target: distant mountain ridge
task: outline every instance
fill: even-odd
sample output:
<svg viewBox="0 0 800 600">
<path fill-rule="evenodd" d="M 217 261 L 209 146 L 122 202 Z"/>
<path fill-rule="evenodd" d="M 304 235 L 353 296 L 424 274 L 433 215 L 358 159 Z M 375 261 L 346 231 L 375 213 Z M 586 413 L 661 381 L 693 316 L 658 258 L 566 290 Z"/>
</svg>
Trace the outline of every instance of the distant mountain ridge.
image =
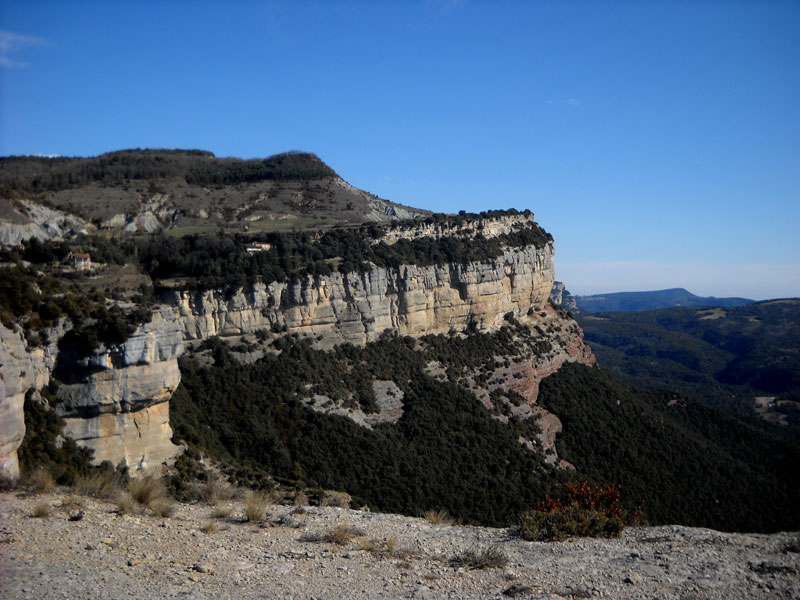
<svg viewBox="0 0 800 600">
<path fill-rule="evenodd" d="M 683 288 L 673 288 L 664 290 L 633 292 L 621 292 L 605 294 L 585 295 L 574 296 L 577 305 L 581 312 L 588 313 L 613 312 L 625 312 L 653 310 L 678 306 L 689 307 L 714 307 L 731 308 L 753 303 L 754 300 L 735 297 L 723 298 L 698 296 Z"/>
</svg>

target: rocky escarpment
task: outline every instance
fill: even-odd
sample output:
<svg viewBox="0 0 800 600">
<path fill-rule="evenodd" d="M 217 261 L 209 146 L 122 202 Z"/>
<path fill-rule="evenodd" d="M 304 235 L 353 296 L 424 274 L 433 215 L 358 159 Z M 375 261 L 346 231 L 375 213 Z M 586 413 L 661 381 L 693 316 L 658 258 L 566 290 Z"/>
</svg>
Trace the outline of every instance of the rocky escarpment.
<svg viewBox="0 0 800 600">
<path fill-rule="evenodd" d="M 145 469 L 151 465 L 158 465 L 178 454 L 179 448 L 171 443 L 172 433 L 169 424 L 169 399 L 180 381 L 177 359 L 183 350 L 183 342 L 179 324 L 170 309 L 162 308 L 155 312 L 150 322 L 142 326 L 122 345 L 99 348 L 89 356 L 59 366 L 62 372 L 56 374 L 65 382 L 59 391 L 60 402 L 57 409 L 65 422 L 64 433 L 94 451 L 94 462 L 109 461 L 136 469 Z"/>
<path fill-rule="evenodd" d="M 30 238 L 35 238 L 42 240 L 74 235 L 78 233 L 86 233 L 93 230 L 94 226 L 74 215 L 50 208 L 38 203 L 22 199 L 13 200 L 0 196 L 0 246 L 8 246 L 17 244 Z"/>
<path fill-rule="evenodd" d="M 260 329 L 283 329 L 316 339 L 319 347 L 326 348 L 345 342 L 360 344 L 375 340 L 387 328 L 404 335 L 419 335 L 463 330 L 472 324 L 481 330 L 499 326 L 505 313 L 523 314 L 541 308 L 549 296 L 553 278 L 552 244 L 541 248 L 531 246 L 508 250 L 498 258 L 479 263 L 456 263 L 427 266 L 404 265 L 395 269 L 375 268 L 369 271 L 325 276 L 309 276 L 286 282 L 255 284 L 232 295 L 213 290 L 204 292 L 170 291 L 161 300 L 175 308 L 186 339 L 204 339 L 215 335 L 228 336 L 251 333 Z"/>
<path fill-rule="evenodd" d="M 25 435 L 25 425 L 23 408 L 26 393 L 31 389 L 38 390 L 47 385 L 57 357 L 58 349 L 55 343 L 32 349 L 28 349 L 21 332 L 7 328 L 4 324 L 0 323 L 0 476 L 16 479 L 19 475 L 19 467 L 17 451 Z M 64 330 L 62 325 L 53 332 L 56 340 Z"/>
<path fill-rule="evenodd" d="M 540 336 L 550 344 L 548 352 L 533 352 L 516 363 L 512 383 L 533 406 L 539 381 L 566 361 L 593 362 L 576 325 L 546 305 L 553 283 L 553 244 L 547 243 L 507 248 L 496 258 L 424 266 L 407 264 L 394 268 L 374 267 L 366 271 L 297 277 L 287 281 L 252 284 L 237 290 L 166 290 L 161 293 L 161 303 L 150 322 L 140 327 L 124 344 L 98 348 L 86 359 L 58 349 L 57 342 L 65 330 L 50 332 L 51 346 L 28 350 L 19 332 L 4 331 L 4 383 L 2 449 L 7 474 L 17 476 L 15 452 L 24 434 L 22 410 L 25 391 L 46 386 L 52 374 L 60 383 L 58 411 L 66 422 L 65 433 L 93 450 L 96 462 L 105 460 L 143 469 L 173 457 L 178 449 L 170 442 L 168 400 L 181 379 L 177 363 L 184 341 L 200 341 L 215 336 L 234 338 L 265 331 L 270 339 L 276 335 L 295 334 L 312 339 L 317 347 L 325 350 L 341 343 L 363 344 L 376 340 L 385 329 L 412 336 L 453 332 L 497 330 L 507 314 L 521 319 L 530 327 L 540 326 Z M 531 213 L 481 220 L 454 226 L 450 234 L 499 236 L 533 224 Z M 445 232 L 438 224 L 422 224 L 418 237 L 437 237 Z M 477 386 L 479 397 L 492 388 Z M 24 371 L 28 377 L 10 374 Z"/>
<path fill-rule="evenodd" d="M 59 349 L 58 342 L 67 329 L 63 325 L 48 332 L 51 343 L 43 347 L 28 349 L 20 331 L 10 330 L 1 325 L 3 394 L 0 398 L 0 474 L 15 479 L 19 474 L 17 450 L 25 434 L 23 407 L 26 392 L 45 387 L 53 376 L 60 384 L 58 391 L 59 401 L 54 409 L 65 421 L 64 434 L 94 451 L 94 462 L 108 461 L 138 469 L 159 464 L 177 455 L 180 449 L 172 444 L 168 413 L 168 401 L 180 380 L 177 358 L 183 350 L 182 334 L 171 310 L 163 308 L 154 312 L 152 320 L 139 328 L 122 344 L 99 347 L 88 356 L 79 358 Z"/>
<path fill-rule="evenodd" d="M 502 216 L 493 215 L 481 216 L 471 215 L 455 222 L 450 220 L 436 221 L 432 219 L 411 224 L 399 224 L 394 226 L 386 232 L 379 240 L 389 244 L 393 244 L 400 240 L 411 240 L 423 237 L 438 239 L 451 236 L 468 237 L 474 237 L 480 235 L 486 238 L 492 238 L 518 231 L 536 225 L 534 215 L 529 210 L 522 213 L 506 214 Z"/>
</svg>

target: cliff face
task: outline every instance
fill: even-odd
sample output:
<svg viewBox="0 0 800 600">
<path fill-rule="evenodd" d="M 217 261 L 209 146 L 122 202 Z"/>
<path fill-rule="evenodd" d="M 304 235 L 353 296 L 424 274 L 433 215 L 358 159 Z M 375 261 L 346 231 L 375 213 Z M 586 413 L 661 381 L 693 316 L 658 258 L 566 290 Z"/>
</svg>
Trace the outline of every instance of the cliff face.
<svg viewBox="0 0 800 600">
<path fill-rule="evenodd" d="M 182 335 L 172 310 L 163 308 L 154 313 L 152 320 L 138 329 L 125 343 L 111 347 L 101 346 L 88 357 L 76 359 L 59 352 L 57 341 L 67 329 L 63 327 L 48 332 L 51 343 L 44 347 L 28 349 L 20 332 L 10 330 L 0 325 L 3 392 L 0 399 L 0 475 L 16 478 L 19 474 L 17 450 L 25 434 L 23 407 L 26 391 L 46 387 L 52 375 L 61 383 L 56 411 L 65 421 L 64 434 L 94 451 L 94 462 L 109 460 L 115 464 L 122 463 L 135 469 L 157 464 L 176 456 L 180 449 L 172 444 L 168 416 L 168 401 L 180 380 L 177 358 L 183 350 Z"/>
<path fill-rule="evenodd" d="M 58 354 L 57 344 L 53 343 L 46 346 L 28 350 L 21 332 L 8 329 L 0 322 L 0 476 L 16 479 L 19 475 L 17 450 L 26 434 L 23 409 L 25 396 L 29 389 L 37 390 L 47 385 Z M 64 330 L 60 328 L 54 332 L 57 339 Z"/>
<path fill-rule="evenodd" d="M 168 292 L 163 299 L 165 303 L 175 307 L 186 339 L 203 339 L 216 335 L 238 335 L 278 327 L 316 339 L 318 347 L 329 348 L 343 342 L 362 344 L 374 340 L 387 328 L 404 335 L 420 335 L 460 330 L 473 322 L 483 330 L 498 325 L 505 313 L 524 314 L 530 309 L 542 307 L 549 296 L 553 278 L 552 244 L 542 248 L 528 247 L 510 250 L 498 258 L 482 263 L 456 263 L 424 267 L 405 265 L 395 269 L 375 268 L 366 272 L 303 278 L 288 282 L 253 285 L 230 297 L 219 291 L 193 292 Z"/>
<path fill-rule="evenodd" d="M 135 470 L 155 466 L 175 456 L 179 449 L 170 442 L 168 401 L 181 379 L 176 359 L 183 352 L 183 342 L 249 334 L 262 330 L 295 333 L 313 339 L 316 346 L 323 349 L 345 342 L 361 345 L 377 339 L 386 328 L 411 337 L 474 328 L 487 332 L 502 326 L 504 314 L 511 313 L 533 328 L 537 324 L 548 327 L 542 338 L 550 341 L 551 351 L 530 355 L 516 365 L 513 384 L 534 405 L 539 381 L 569 359 L 590 363 L 593 359 L 576 326 L 546 305 L 553 285 L 553 245 L 547 245 L 510 248 L 496 258 L 480 262 L 373 269 L 363 272 L 302 277 L 290 281 L 254 284 L 231 294 L 220 291 L 165 291 L 151 321 L 141 327 L 123 344 L 96 349 L 89 357 L 75 357 L 59 351 L 56 343 L 66 330 L 50 331 L 51 346 L 28 350 L 20 334 L 1 328 L 4 395 L 0 397 L 0 456 L 3 474 L 18 475 L 16 451 L 24 435 L 23 401 L 26 390 L 44 387 L 52 375 L 61 383 L 57 411 L 66 423 L 64 433 L 94 451 L 95 461 L 121 462 Z M 422 226 L 416 236 L 465 235 L 496 236 L 526 226 L 533 215 L 517 215 L 445 228 L 436 224 Z M 395 237 L 413 234 L 397 231 Z"/>
<path fill-rule="evenodd" d="M 56 409 L 65 421 L 64 434 L 94 450 L 94 462 L 109 461 L 140 469 L 161 463 L 177 455 L 179 448 L 171 443 L 168 402 L 180 379 L 177 359 L 184 349 L 179 323 L 170 309 L 161 308 L 155 312 L 151 321 L 141 327 L 123 344 L 110 348 L 102 347 L 86 358 L 68 364 L 69 376 L 58 393 L 62 401 Z"/>
</svg>

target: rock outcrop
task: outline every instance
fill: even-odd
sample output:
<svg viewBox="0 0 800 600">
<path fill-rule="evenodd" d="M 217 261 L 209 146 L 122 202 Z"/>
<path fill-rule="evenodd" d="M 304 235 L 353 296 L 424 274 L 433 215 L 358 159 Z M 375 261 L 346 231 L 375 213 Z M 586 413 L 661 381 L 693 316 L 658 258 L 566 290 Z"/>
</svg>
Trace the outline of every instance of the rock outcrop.
<svg viewBox="0 0 800 600">
<path fill-rule="evenodd" d="M 50 208 L 38 203 L 20 199 L 14 200 L 0 196 L 0 246 L 11 246 L 33 237 L 42 240 L 62 237 L 79 233 L 86 233 L 94 229 L 92 225 L 74 215 Z"/>
<path fill-rule="evenodd" d="M 21 331 L 9 329 L 0 322 L 0 477 L 15 479 L 19 476 L 19 468 L 17 450 L 23 439 L 26 432 L 23 409 L 26 392 L 31 389 L 37 390 L 47 385 L 56 360 L 58 350 L 55 343 L 32 349 L 28 349 Z M 60 327 L 54 332 L 56 340 L 64 329 Z"/>
<path fill-rule="evenodd" d="M 185 339 L 203 339 L 213 336 L 241 335 L 263 329 L 277 328 L 314 338 L 320 348 L 328 348 L 343 342 L 362 344 L 374 340 L 387 328 L 404 335 L 420 335 L 463 330 L 473 322 L 479 329 L 487 329 L 500 325 L 504 314 L 511 312 L 517 315 L 541 308 L 549 296 L 553 278 L 553 247 L 549 245 L 542 248 L 532 246 L 510 249 L 498 258 L 479 263 L 455 263 L 425 267 L 405 265 L 395 269 L 376 268 L 365 272 L 306 277 L 287 282 L 253 285 L 231 296 L 219 291 L 191 292 L 168 291 L 161 300 L 176 307 Z"/>
<path fill-rule="evenodd" d="M 133 468 L 143 469 L 160 464 L 177 455 L 180 449 L 171 443 L 171 430 L 169 424 L 169 399 L 180 381 L 177 359 L 183 350 L 182 333 L 172 310 L 161 308 L 154 313 L 150 322 L 140 327 L 125 343 L 110 347 L 103 346 L 84 359 L 77 360 L 70 367 L 70 379 L 58 390 L 61 401 L 57 410 L 65 421 L 64 433 L 94 451 L 94 462 L 107 460 Z"/>
<path fill-rule="evenodd" d="M 57 343 L 67 329 L 63 326 L 48 332 L 51 343 L 44 347 L 28 348 L 20 332 L 0 326 L 3 393 L 0 399 L 0 474 L 15 479 L 19 474 L 17 450 L 25 434 L 23 406 L 26 391 L 42 389 L 53 375 L 61 384 L 58 390 L 60 401 L 54 409 L 65 421 L 64 434 L 93 450 L 96 464 L 108 459 L 115 464 L 122 463 L 134 469 L 157 465 L 177 455 L 180 449 L 171 443 L 167 403 L 180 380 L 177 358 L 183 350 L 182 335 L 172 310 L 162 308 L 154 312 L 152 321 L 140 327 L 124 344 L 100 347 L 85 359 L 72 357 L 59 350 Z"/>
<path fill-rule="evenodd" d="M 580 311 L 575 298 L 565 287 L 565 284 L 556 280 L 553 285 L 550 297 L 551 301 L 556 304 L 561 305 L 563 309 L 577 315 Z"/>
</svg>

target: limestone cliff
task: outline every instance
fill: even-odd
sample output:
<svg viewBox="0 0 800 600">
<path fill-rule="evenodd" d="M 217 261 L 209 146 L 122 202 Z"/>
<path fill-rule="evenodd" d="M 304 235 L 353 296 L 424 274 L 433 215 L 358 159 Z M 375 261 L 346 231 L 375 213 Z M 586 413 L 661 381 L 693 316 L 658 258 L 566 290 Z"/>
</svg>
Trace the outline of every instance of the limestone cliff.
<svg viewBox="0 0 800 600">
<path fill-rule="evenodd" d="M 95 462 L 109 461 L 140 469 L 159 464 L 175 456 L 180 449 L 171 443 L 168 408 L 170 397 L 181 380 L 176 358 L 183 352 L 183 343 L 179 325 L 171 309 L 161 308 L 155 312 L 151 321 L 138 329 L 125 343 L 110 347 L 102 346 L 88 357 L 72 361 L 63 367 L 70 373 L 58 373 L 65 381 L 59 392 L 61 402 L 56 409 L 65 421 L 64 433 L 93 450 Z"/>
<path fill-rule="evenodd" d="M 95 462 L 108 460 L 142 470 L 170 459 L 180 450 L 170 442 L 168 401 L 180 380 L 177 362 L 185 341 L 200 341 L 213 336 L 234 337 L 263 331 L 296 334 L 313 339 L 316 346 L 323 349 L 345 342 L 361 345 L 376 340 L 385 329 L 412 336 L 472 330 L 489 331 L 499 328 L 508 312 L 539 332 L 549 350 L 529 352 L 506 376 L 533 407 L 539 381 L 566 361 L 593 362 L 576 324 L 547 305 L 554 279 L 552 243 L 507 248 L 497 257 L 481 261 L 424 266 L 376 267 L 361 272 L 299 277 L 281 282 L 256 283 L 237 290 L 163 291 L 151 321 L 139 327 L 124 344 L 99 347 L 87 357 L 73 356 L 56 345 L 66 328 L 49 332 L 50 346 L 28 350 L 20 333 L 1 329 L 4 396 L 0 396 L 2 473 L 17 476 L 16 450 L 24 434 L 23 403 L 26 390 L 43 388 L 52 376 L 60 382 L 58 412 L 66 423 L 64 433 L 94 451 Z M 422 224 L 415 233 L 407 228 L 388 231 L 395 241 L 412 234 L 420 237 L 450 235 L 495 237 L 528 226 L 534 218 L 528 213 L 454 224 Z M 490 387 L 475 388 L 481 397 Z"/>
<path fill-rule="evenodd" d="M 553 247 L 549 245 L 542 248 L 532 246 L 510 249 L 498 258 L 479 263 L 455 263 L 422 267 L 407 264 L 395 269 L 375 268 L 365 272 L 305 277 L 286 282 L 253 285 L 230 296 L 220 291 L 190 292 L 168 291 L 162 299 L 167 305 L 175 306 L 185 339 L 204 339 L 215 335 L 226 336 L 246 334 L 265 328 L 286 328 L 291 332 L 315 338 L 319 347 L 328 348 L 343 342 L 362 344 L 374 340 L 386 329 L 392 329 L 403 335 L 420 335 L 464 330 L 471 322 L 484 330 L 499 325 L 505 313 L 524 314 L 529 310 L 541 308 L 549 296 L 553 278 Z"/>
<path fill-rule="evenodd" d="M 23 408 L 25 395 L 29 389 L 37 390 L 47 385 L 56 360 L 58 350 L 55 342 L 42 347 L 28 349 L 21 331 L 8 329 L 0 322 L 0 476 L 16 479 L 19 475 L 17 451 L 25 435 L 25 426 Z M 54 333 L 56 340 L 64 328 L 58 328 Z"/>
<path fill-rule="evenodd" d="M 61 383 L 56 411 L 65 421 L 64 434 L 73 438 L 80 444 L 93 450 L 96 464 L 105 460 L 137 468 L 157 465 L 175 456 L 180 449 L 172 444 L 168 416 L 168 401 L 180 380 L 177 359 L 183 349 L 181 333 L 172 311 L 166 308 L 155 311 L 152 320 L 138 329 L 124 344 L 101 346 L 87 357 L 77 358 L 59 350 L 57 342 L 68 328 L 62 326 L 48 332 L 51 343 L 44 347 L 28 348 L 20 332 L 0 326 L 2 385 L 0 399 L 0 474 L 13 478 L 19 475 L 17 450 L 25 434 L 23 407 L 26 391 L 43 388 L 53 376 Z"/>
</svg>

